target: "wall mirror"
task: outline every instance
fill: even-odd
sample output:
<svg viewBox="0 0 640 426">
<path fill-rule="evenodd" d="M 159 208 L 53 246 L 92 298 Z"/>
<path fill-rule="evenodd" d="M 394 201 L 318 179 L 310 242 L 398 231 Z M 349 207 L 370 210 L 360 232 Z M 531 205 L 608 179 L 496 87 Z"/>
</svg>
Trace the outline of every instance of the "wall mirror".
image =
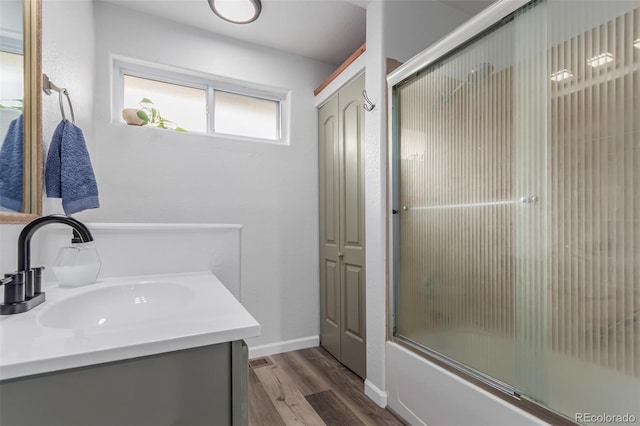
<svg viewBox="0 0 640 426">
<path fill-rule="evenodd" d="M 41 0 L 1 0 L 0 5 L 0 164 L 0 223 L 26 223 L 41 214 L 42 206 L 41 83 Z"/>
</svg>

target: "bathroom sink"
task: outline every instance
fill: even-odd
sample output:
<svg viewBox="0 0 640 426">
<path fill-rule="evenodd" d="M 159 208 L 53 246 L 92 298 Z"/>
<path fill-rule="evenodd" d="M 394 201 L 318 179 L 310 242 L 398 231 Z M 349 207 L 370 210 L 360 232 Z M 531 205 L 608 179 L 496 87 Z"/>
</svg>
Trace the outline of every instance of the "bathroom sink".
<svg viewBox="0 0 640 426">
<path fill-rule="evenodd" d="M 55 283 L 44 283 L 46 301 L 36 308 L 20 314 L 0 316 L 0 381 L 20 377 L 146 356 L 255 337 L 260 334 L 260 325 L 215 275 L 210 272 L 186 272 L 184 273 L 105 278 L 92 285 L 71 288 L 59 286 Z"/>
<path fill-rule="evenodd" d="M 167 319 L 174 315 L 176 310 L 187 306 L 195 297 L 193 290 L 187 286 L 174 282 L 148 282 L 130 283 L 93 289 L 70 297 L 45 307 L 41 312 L 38 319 L 39 323 L 44 327 L 79 330 L 101 329 L 105 330 L 125 326 L 132 326 Z"/>
</svg>

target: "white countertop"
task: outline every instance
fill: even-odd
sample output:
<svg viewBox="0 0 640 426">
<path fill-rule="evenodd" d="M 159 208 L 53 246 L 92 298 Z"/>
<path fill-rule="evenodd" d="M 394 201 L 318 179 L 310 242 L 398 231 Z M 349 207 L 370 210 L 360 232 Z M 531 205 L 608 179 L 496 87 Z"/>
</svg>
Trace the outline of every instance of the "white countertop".
<svg viewBox="0 0 640 426">
<path fill-rule="evenodd" d="M 46 302 L 26 313 L 0 317 L 0 380 L 4 380 L 72 368 L 115 361 L 254 337 L 260 335 L 260 325 L 211 272 L 116 278 L 100 280 L 95 284 L 77 288 L 62 288 L 54 284 L 45 284 Z M 100 311 L 101 300 L 112 294 L 107 288 L 115 285 L 125 289 L 156 284 L 179 284 L 179 291 L 187 289 L 188 297 L 183 297 L 168 309 L 155 309 L 153 320 L 139 316 L 131 323 L 126 315 L 122 318 L 111 310 L 96 322 L 92 316 L 94 312 Z M 81 317 L 81 325 L 71 328 L 53 324 L 50 320 L 54 313 L 59 322 L 68 321 L 60 307 L 72 306 L 80 300 L 88 313 Z M 145 309 L 152 309 L 156 299 L 137 296 L 135 303 L 142 299 L 141 308 L 128 308 L 121 311 L 137 314 Z M 95 299 L 89 292 L 95 292 Z M 92 306 L 86 307 L 86 301 Z"/>
</svg>

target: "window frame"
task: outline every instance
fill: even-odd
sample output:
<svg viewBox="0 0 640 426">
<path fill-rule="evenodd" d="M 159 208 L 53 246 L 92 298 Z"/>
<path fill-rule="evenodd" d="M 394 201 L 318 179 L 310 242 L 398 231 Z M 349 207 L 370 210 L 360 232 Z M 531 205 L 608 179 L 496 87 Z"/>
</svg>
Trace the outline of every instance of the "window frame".
<svg viewBox="0 0 640 426">
<path fill-rule="evenodd" d="M 111 96 L 112 100 L 112 123 L 123 124 L 121 112 L 124 107 L 124 79 L 125 75 L 198 89 L 206 90 L 206 129 L 206 133 L 190 131 L 182 134 L 190 134 L 205 135 L 230 140 L 247 141 L 283 145 L 290 145 L 289 136 L 289 130 L 290 122 L 288 113 L 290 100 L 290 90 L 266 86 L 255 83 L 230 79 L 162 65 L 133 60 L 128 58 L 112 57 L 113 83 Z M 248 97 L 277 102 L 278 124 L 278 138 L 271 139 L 214 132 L 215 108 L 215 91 L 221 91 Z"/>
</svg>

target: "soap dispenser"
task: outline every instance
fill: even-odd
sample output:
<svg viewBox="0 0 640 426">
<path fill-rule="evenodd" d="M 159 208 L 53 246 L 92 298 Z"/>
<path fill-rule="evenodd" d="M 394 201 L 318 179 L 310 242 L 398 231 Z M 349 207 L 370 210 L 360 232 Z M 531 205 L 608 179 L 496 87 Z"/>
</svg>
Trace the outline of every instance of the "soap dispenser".
<svg viewBox="0 0 640 426">
<path fill-rule="evenodd" d="M 61 248 L 52 268 L 54 274 L 58 282 L 61 287 L 76 287 L 95 283 L 97 279 L 101 266 L 101 261 L 93 241 L 85 243 L 74 233 L 74 237 L 71 246 Z"/>
</svg>

